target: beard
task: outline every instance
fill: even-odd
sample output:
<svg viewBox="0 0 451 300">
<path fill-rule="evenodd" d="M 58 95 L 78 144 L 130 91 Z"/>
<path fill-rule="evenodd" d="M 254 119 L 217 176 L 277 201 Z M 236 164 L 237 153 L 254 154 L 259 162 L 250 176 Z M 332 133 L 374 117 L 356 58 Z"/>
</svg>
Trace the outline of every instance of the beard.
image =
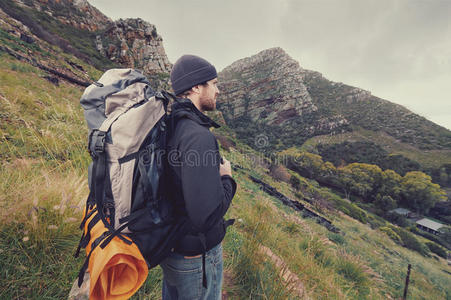
<svg viewBox="0 0 451 300">
<path fill-rule="evenodd" d="M 216 101 L 212 98 L 207 98 L 202 101 L 201 102 L 201 110 L 204 111 L 214 111 L 216 108 Z"/>
</svg>

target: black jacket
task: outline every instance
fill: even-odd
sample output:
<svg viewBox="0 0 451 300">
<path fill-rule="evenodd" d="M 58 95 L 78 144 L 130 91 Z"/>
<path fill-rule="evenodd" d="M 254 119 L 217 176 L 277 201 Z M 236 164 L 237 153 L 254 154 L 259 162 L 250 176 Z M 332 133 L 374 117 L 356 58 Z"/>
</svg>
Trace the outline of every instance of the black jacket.
<svg viewBox="0 0 451 300">
<path fill-rule="evenodd" d="M 219 169 L 221 160 L 217 140 L 208 128 L 213 127 L 219 127 L 219 125 L 198 110 L 189 99 L 184 99 L 173 104 L 169 124 L 170 138 L 167 145 L 169 166 L 168 179 L 171 186 L 169 190 L 170 196 L 175 202 L 178 215 L 187 215 L 192 224 L 191 232 L 181 240 L 175 249 L 176 252 L 186 255 L 197 255 L 209 250 L 221 242 L 225 236 L 226 224 L 223 217 L 228 209 L 236 190 L 236 182 L 229 176 L 220 176 Z M 205 237 L 206 243 L 206 250 L 201 240 L 202 233 Z"/>
</svg>

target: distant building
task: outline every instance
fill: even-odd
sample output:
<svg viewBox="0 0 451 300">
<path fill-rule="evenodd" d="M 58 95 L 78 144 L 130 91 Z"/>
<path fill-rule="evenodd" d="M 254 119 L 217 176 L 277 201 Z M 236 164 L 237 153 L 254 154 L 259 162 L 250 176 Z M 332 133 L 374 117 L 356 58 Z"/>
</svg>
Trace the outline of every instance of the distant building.
<svg viewBox="0 0 451 300">
<path fill-rule="evenodd" d="M 416 227 L 420 229 L 436 235 L 440 234 L 439 233 L 439 229 L 445 226 L 442 224 L 426 218 L 424 218 L 417 221 L 416 222 Z"/>
<path fill-rule="evenodd" d="M 402 208 L 397 208 L 392 210 L 389 212 L 395 213 L 399 215 L 406 216 L 404 217 L 409 217 L 411 213 L 408 209 Z"/>
</svg>

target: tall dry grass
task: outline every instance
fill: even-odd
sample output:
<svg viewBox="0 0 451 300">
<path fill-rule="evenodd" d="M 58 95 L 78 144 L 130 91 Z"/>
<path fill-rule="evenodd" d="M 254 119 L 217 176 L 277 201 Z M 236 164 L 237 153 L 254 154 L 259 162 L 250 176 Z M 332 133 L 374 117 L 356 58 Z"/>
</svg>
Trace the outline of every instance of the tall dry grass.
<svg viewBox="0 0 451 300">
<path fill-rule="evenodd" d="M 64 83 L 57 88 L 42 78 L 40 71 L 0 55 L 0 140 L 0 299 L 65 299 L 84 258 L 75 259 L 72 255 L 78 243 L 80 232 L 78 228 L 82 207 L 88 193 L 86 169 L 89 162 L 89 156 L 85 149 L 87 130 L 78 100 L 83 90 Z M 397 245 L 385 234 L 342 214 L 336 213 L 328 215 L 344 234 L 332 234 L 312 220 L 305 219 L 262 191 L 248 178 L 248 171 L 240 170 L 234 172 L 239 188 L 228 215 L 238 220 L 228 233 L 224 242 L 225 256 L 225 268 L 233 278 L 233 286 L 227 287 L 233 299 L 300 299 L 295 283 L 301 282 L 305 291 L 302 297 L 314 299 L 388 299 L 401 296 L 405 270 L 408 261 L 414 265 L 409 296 L 418 299 L 444 299 L 451 296 L 449 275 L 442 271 L 443 265 Z M 264 163 L 257 164 L 248 159 L 260 155 L 234 139 L 236 149 L 231 148 L 223 154 L 233 162 L 249 169 L 251 174 L 263 179 L 295 199 L 296 194 L 287 183 L 273 181 L 267 174 Z M 161 293 L 161 269 L 155 268 L 140 291 L 135 295 L 134 299 L 156 299 Z M 321 194 L 322 190 L 313 182 L 305 180 L 306 192 Z M 261 245 L 271 250 L 273 258 L 261 251 Z M 297 276 L 289 280 L 284 279 L 289 272 Z M 228 138 L 235 139 L 224 131 Z"/>
</svg>

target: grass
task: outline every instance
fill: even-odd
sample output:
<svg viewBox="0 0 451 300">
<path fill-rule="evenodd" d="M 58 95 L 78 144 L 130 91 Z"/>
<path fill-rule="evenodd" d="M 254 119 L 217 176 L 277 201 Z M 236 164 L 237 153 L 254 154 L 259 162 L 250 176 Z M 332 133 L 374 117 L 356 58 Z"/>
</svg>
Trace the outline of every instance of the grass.
<svg viewBox="0 0 451 300">
<path fill-rule="evenodd" d="M 250 171 L 239 169 L 233 172 L 239 187 L 227 216 L 237 219 L 224 239 L 225 270 L 232 276 L 233 284 L 225 286 L 231 299 L 298 299 L 295 285 L 302 283 L 305 295 L 313 299 L 388 299 L 401 297 L 408 262 L 413 265 L 409 296 L 413 299 L 444 299 L 451 297 L 450 276 L 441 270 L 449 269 L 442 258 L 424 257 L 393 242 L 387 234 L 360 222 L 338 211 L 323 209 L 321 213 L 333 221 L 343 234 L 331 233 L 311 219 L 305 219 L 262 191 L 260 187 L 249 179 L 249 174 L 260 178 L 291 198 L 300 200 L 296 195 L 315 196 L 333 200 L 344 207 L 345 200 L 320 187 L 314 182 L 301 177 L 301 191 L 294 191 L 288 183 L 276 181 L 269 176 L 266 161 L 256 159 L 262 156 L 235 138 L 230 130 L 226 128 L 220 132 L 236 142 L 236 147 L 222 153 L 226 158 Z M 0 55 L 0 131 L 2 164 L 0 171 L 0 299 L 59 299 L 66 298 L 84 259 L 72 257 L 80 236 L 78 226 L 82 208 L 88 192 L 86 173 L 89 157 L 85 149 L 87 130 L 78 100 L 83 90 L 63 82 L 58 88 L 41 78 L 42 71 Z M 155 299 L 161 296 L 161 268 L 154 268 L 146 282 L 132 299 Z M 283 268 L 261 250 L 262 245 L 284 262 Z M 283 279 L 288 270 L 299 278 L 291 282 Z"/>
<path fill-rule="evenodd" d="M 342 216 L 334 220 L 337 224 L 347 234 L 345 235 L 346 243 L 342 246 L 347 251 L 364 259 L 367 265 L 373 269 L 384 281 L 385 288 L 384 290 L 396 298 L 400 298 L 403 292 L 406 273 L 408 263 L 412 264 L 411 283 L 409 286 L 409 296 L 413 299 L 446 299 L 451 297 L 451 293 L 450 276 L 441 270 L 448 268 L 445 260 L 436 260 L 432 258 L 425 258 L 420 254 L 398 245 L 385 234 L 378 230 L 374 230 L 369 227 L 346 216 Z"/>
<path fill-rule="evenodd" d="M 36 35 L 41 39 L 62 49 L 67 53 L 70 53 L 90 63 L 99 69 L 106 68 L 111 68 L 116 66 L 112 61 L 105 57 L 97 51 L 94 41 L 96 34 L 87 30 L 79 29 L 64 23 L 46 13 L 26 7 L 19 6 L 13 1 L 9 0 L 5 0 L 0 3 L 0 7 L 8 14 L 20 21 L 29 28 L 31 32 Z M 58 14 L 74 17 L 80 12 L 76 9 L 72 9 L 67 6 L 62 6 L 57 3 L 59 2 L 49 3 Z M 23 50 L 23 45 L 17 50 Z"/>
<path fill-rule="evenodd" d="M 8 177 L 10 185 L 2 184 L 2 208 L 0 232 L 0 266 L 2 282 L 0 286 L 0 299 L 28 299 L 59 298 L 67 296 L 71 281 L 75 278 L 81 259 L 75 259 L 72 255 L 77 244 L 79 233 L 78 226 L 82 204 L 86 196 L 86 179 L 72 172 L 48 171 L 44 166 L 21 160 L 2 168 L 2 179 Z M 10 190 L 5 194 L 5 187 Z"/>
<path fill-rule="evenodd" d="M 448 130 L 424 118 L 409 111 L 405 108 L 401 106 L 379 98 L 375 97 L 364 91 L 341 83 L 334 83 L 320 76 L 313 72 L 307 72 L 304 81 L 307 87 L 308 91 L 314 102 L 319 108 L 319 112 L 324 115 L 336 114 L 339 113 L 344 117 L 354 126 L 377 132 L 383 132 L 392 137 L 403 142 L 424 150 L 437 149 L 445 149 L 450 150 L 451 144 L 451 132 Z"/>
<path fill-rule="evenodd" d="M 2 106 L 0 131 L 2 163 L 0 169 L 0 235 L 0 266 L 1 272 L 0 299 L 54 299 L 67 297 L 72 282 L 78 272 L 82 258 L 77 259 L 73 258 L 73 253 L 78 243 L 80 233 L 78 227 L 82 206 L 87 196 L 87 179 L 83 171 L 87 164 L 89 156 L 84 149 L 82 136 L 86 134 L 80 109 L 76 105 L 81 92 L 78 88 L 65 84 L 57 88 L 41 77 L 41 70 L 1 55 L 0 60 L 0 101 Z"/>
<path fill-rule="evenodd" d="M 244 244 L 236 248 L 238 264 L 233 263 L 234 272 L 239 279 L 248 275 L 247 285 L 240 285 L 242 295 L 259 294 L 261 298 L 284 299 L 294 297 L 290 295 L 283 295 L 273 298 L 274 287 L 266 291 L 265 286 L 271 286 L 274 280 L 268 273 L 278 273 L 262 267 L 256 271 L 259 275 L 253 274 L 246 261 L 251 259 L 255 265 L 259 265 L 259 259 L 263 259 L 257 248 L 260 244 L 266 246 L 284 260 L 290 270 L 298 275 L 305 285 L 308 292 L 313 298 L 334 299 L 341 299 L 345 295 L 356 297 L 364 291 L 368 294 L 368 289 L 362 288 L 356 291 L 353 287 L 368 285 L 368 281 L 362 281 L 358 275 L 347 275 L 347 266 L 342 266 L 342 273 L 335 271 L 340 259 L 334 245 L 327 238 L 313 230 L 309 230 L 310 226 L 320 226 L 313 222 L 307 228 L 281 217 L 286 213 L 281 210 L 261 191 L 255 189 L 255 185 L 249 182 L 247 178 L 241 174 L 236 174 L 240 188 L 230 215 L 243 220 L 238 229 Z M 226 235 L 226 245 L 229 239 Z M 234 208 L 239 206 L 239 211 Z M 362 272 L 361 276 L 367 276 Z M 359 282 L 355 282 L 357 277 Z M 259 276 L 258 280 L 254 277 Z"/>
<path fill-rule="evenodd" d="M 56 167 L 71 168 L 75 170 L 87 165 L 89 158 L 84 145 L 87 132 L 81 107 L 77 104 L 82 92 L 79 88 L 64 84 L 60 87 L 55 87 L 44 79 L 38 76 L 30 76 L 30 69 L 34 69 L 36 74 L 41 74 L 39 70 L 24 63 L 12 61 L 4 57 L 0 62 L 1 71 L 0 76 L 0 100 L 2 105 L 0 131 L 1 144 L 0 150 L 6 160 L 10 162 L 18 158 L 41 160 L 44 164 Z"/>
<path fill-rule="evenodd" d="M 16 37 L 10 34 L 4 30 L 0 28 L 0 40 L 1 44 L 5 45 L 16 51 L 20 51 L 24 52 L 28 50 L 39 52 L 44 55 L 48 55 L 48 53 L 44 51 L 38 46 L 34 44 L 27 43 Z"/>
<path fill-rule="evenodd" d="M 131 299 L 137 300 L 152 299 L 158 299 L 161 297 L 162 277 L 163 277 L 161 268 L 159 266 L 149 271 L 148 277 L 146 281 L 143 285 L 139 290 Z"/>
<path fill-rule="evenodd" d="M 440 270 L 447 268 L 445 260 L 437 261 L 431 258 L 425 258 L 417 253 L 395 244 L 388 236 L 370 227 L 342 214 L 329 214 L 328 217 L 332 219 L 337 227 L 341 228 L 344 235 L 334 234 L 326 232 L 315 223 L 308 224 L 312 229 L 308 230 L 301 225 L 282 221 L 287 218 L 283 213 L 290 211 L 280 206 L 277 200 L 273 199 L 276 218 L 262 221 L 264 215 L 253 206 L 260 195 L 267 206 L 272 205 L 265 202 L 266 196 L 254 185 L 244 178 L 245 174 L 236 174 L 240 187 L 240 193 L 233 203 L 244 201 L 250 204 L 244 207 L 237 203 L 240 213 L 232 216 L 243 218 L 243 215 L 252 214 L 259 217 L 260 222 L 268 222 L 274 224 L 269 234 L 264 235 L 270 238 L 273 244 L 272 251 L 288 252 L 285 261 L 289 262 L 296 261 L 296 264 L 290 263 L 290 269 L 296 270 L 296 266 L 306 256 L 310 258 L 307 264 L 299 269 L 305 272 L 311 266 L 314 270 L 304 278 L 305 282 L 313 282 L 309 289 L 315 297 L 324 299 L 344 297 L 348 298 L 383 299 L 402 296 L 405 275 L 408 263 L 413 263 L 416 273 L 411 278 L 416 278 L 409 289 L 409 294 L 415 299 L 445 299 L 451 295 L 449 287 L 450 276 Z M 333 271 L 337 277 L 328 281 L 339 282 L 338 286 L 330 285 L 323 291 L 316 282 L 323 282 Z M 296 253 L 292 250 L 296 247 L 285 246 L 292 238 L 297 240 L 303 253 Z M 288 190 L 284 183 L 271 182 L 280 192 Z M 342 293 L 340 296 L 329 294 L 331 286 Z M 266 182 L 271 181 L 265 173 L 260 175 Z M 309 189 L 316 189 L 311 185 Z M 328 271 L 321 272 L 323 268 Z M 257 172 L 262 172 L 257 168 Z"/>
</svg>

